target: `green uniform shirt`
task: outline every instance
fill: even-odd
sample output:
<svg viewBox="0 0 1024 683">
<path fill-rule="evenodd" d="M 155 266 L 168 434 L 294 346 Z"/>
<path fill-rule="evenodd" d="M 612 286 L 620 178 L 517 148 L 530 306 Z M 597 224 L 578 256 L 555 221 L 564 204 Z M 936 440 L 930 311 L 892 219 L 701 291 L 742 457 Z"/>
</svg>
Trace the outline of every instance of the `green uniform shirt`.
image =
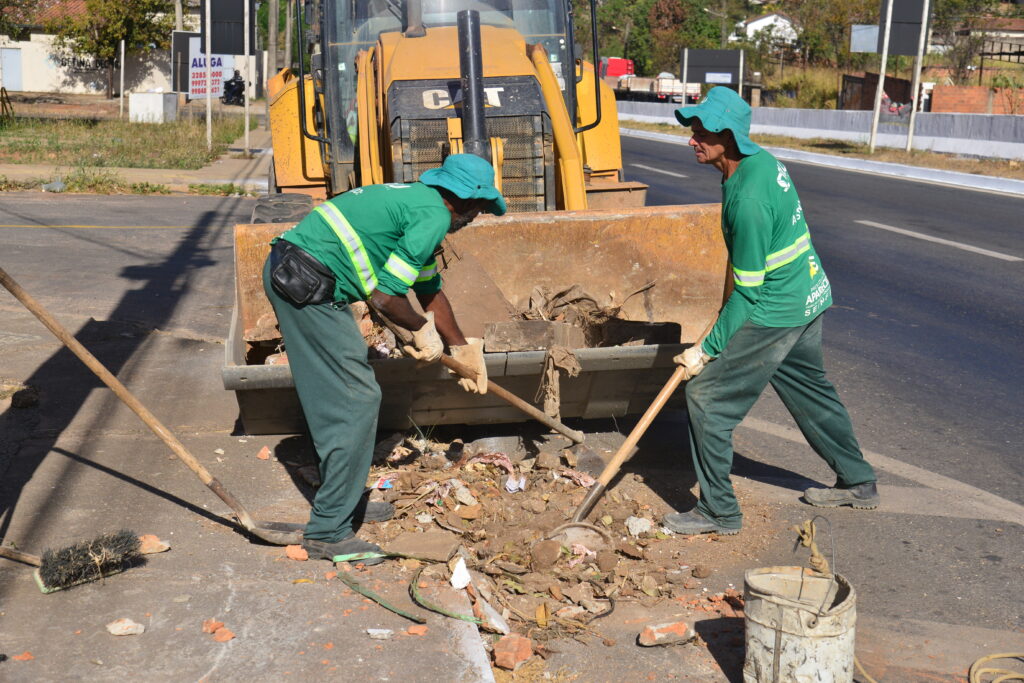
<svg viewBox="0 0 1024 683">
<path fill-rule="evenodd" d="M 335 299 L 342 301 L 366 300 L 375 288 L 387 294 L 401 296 L 411 287 L 416 293 L 429 294 L 439 292 L 442 284 L 434 253 L 451 227 L 451 215 L 438 191 L 417 181 L 411 184 L 381 184 L 352 189 L 319 205 L 292 229 L 279 237 L 306 250 L 334 273 L 336 278 Z"/>
<path fill-rule="evenodd" d="M 735 287 L 711 332 L 703 343 L 704 351 L 714 357 L 721 353 L 732 336 L 747 320 L 765 327 L 796 327 L 809 323 L 832 303 L 830 285 L 811 242 L 809 231 L 796 190 L 785 166 L 766 151 L 743 158 L 734 174 L 722 184 L 722 228 L 731 263 Z"/>
</svg>

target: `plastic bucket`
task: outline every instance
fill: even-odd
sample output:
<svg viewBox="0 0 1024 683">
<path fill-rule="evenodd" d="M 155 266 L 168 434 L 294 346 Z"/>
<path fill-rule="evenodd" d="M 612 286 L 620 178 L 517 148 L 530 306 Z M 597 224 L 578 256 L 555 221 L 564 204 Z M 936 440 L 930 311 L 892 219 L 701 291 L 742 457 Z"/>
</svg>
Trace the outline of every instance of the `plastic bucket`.
<svg viewBox="0 0 1024 683">
<path fill-rule="evenodd" d="M 747 571 L 744 578 L 746 653 L 743 671 L 744 683 L 852 683 L 854 671 L 856 596 L 854 589 L 842 575 L 822 576 L 807 567 L 760 567 Z"/>
</svg>

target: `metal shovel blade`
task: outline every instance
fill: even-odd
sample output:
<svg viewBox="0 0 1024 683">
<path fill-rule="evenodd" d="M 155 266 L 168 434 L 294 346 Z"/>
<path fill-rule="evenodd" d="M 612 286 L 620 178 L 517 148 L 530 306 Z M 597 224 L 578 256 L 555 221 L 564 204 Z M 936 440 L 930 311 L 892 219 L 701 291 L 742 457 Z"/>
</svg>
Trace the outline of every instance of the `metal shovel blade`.
<svg viewBox="0 0 1024 683">
<path fill-rule="evenodd" d="M 301 544 L 306 525 L 301 523 L 294 523 L 259 520 L 253 520 L 252 527 L 246 525 L 246 529 L 253 535 L 270 544 L 283 546 Z"/>
</svg>

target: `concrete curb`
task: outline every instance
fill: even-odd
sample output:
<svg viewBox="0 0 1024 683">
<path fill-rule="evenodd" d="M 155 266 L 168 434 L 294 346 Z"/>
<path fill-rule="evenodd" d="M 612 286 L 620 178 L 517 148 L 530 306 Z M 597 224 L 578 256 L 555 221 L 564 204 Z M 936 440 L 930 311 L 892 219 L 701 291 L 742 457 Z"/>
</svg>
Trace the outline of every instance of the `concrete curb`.
<svg viewBox="0 0 1024 683">
<path fill-rule="evenodd" d="M 923 182 L 927 182 L 974 190 L 993 192 L 1024 197 L 1024 181 L 1004 178 L 982 176 L 966 173 L 933 169 L 876 161 L 836 157 L 831 155 L 793 150 L 775 147 L 766 147 L 766 149 L 781 160 L 812 164 L 877 175 L 896 177 Z M 625 128 L 620 128 L 620 135 L 628 137 L 633 137 L 680 145 L 687 144 L 687 137 Z"/>
</svg>

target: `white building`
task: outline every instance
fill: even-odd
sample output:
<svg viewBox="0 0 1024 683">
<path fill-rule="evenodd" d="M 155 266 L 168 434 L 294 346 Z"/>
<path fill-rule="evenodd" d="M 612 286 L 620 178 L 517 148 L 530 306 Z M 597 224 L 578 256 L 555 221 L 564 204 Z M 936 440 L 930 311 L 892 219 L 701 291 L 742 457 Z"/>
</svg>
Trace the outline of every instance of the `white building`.
<svg viewBox="0 0 1024 683">
<path fill-rule="evenodd" d="M 43 92 L 73 94 L 106 94 L 108 69 L 106 63 L 73 55 L 69 50 L 57 47 L 53 35 L 46 33 L 45 26 L 63 17 L 86 11 L 84 0 L 41 0 L 20 23 L 24 29 L 19 41 L 0 34 L 0 86 L 11 92 Z M 173 92 L 170 50 L 154 50 L 149 53 L 126 53 L 124 83 L 126 92 Z M 198 27 L 200 18 L 194 14 L 185 14 L 185 28 Z M 233 68 L 244 71 L 244 56 L 234 57 Z M 120 70 L 116 68 L 114 74 L 114 91 L 119 90 Z M 255 74 L 255 56 L 250 73 Z M 254 96 L 254 90 L 250 88 L 250 96 Z"/>
<path fill-rule="evenodd" d="M 795 22 L 784 14 L 778 13 L 769 13 L 745 20 L 737 23 L 734 35 L 730 37 L 730 41 L 745 40 L 753 40 L 758 33 L 764 31 L 772 37 L 773 42 L 783 44 L 791 45 L 796 42 L 798 35 Z"/>
</svg>

